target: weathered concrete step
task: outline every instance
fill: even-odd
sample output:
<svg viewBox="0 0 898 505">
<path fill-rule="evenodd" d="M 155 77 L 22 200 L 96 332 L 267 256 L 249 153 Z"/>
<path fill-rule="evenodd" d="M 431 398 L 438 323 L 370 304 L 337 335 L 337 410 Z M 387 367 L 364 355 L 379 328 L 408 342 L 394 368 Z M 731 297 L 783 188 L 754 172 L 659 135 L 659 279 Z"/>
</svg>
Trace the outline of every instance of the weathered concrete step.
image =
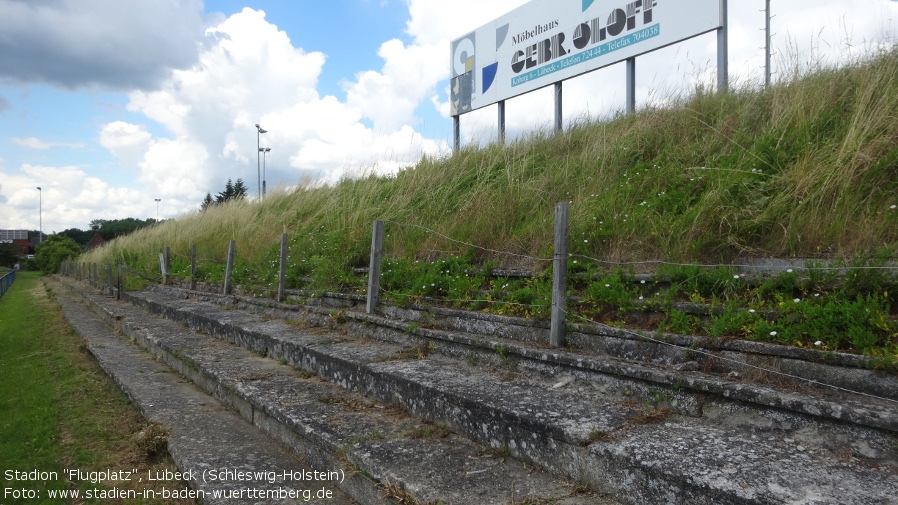
<svg viewBox="0 0 898 505">
<path fill-rule="evenodd" d="M 898 401 L 856 394 L 832 388 L 819 389 L 806 382 L 797 382 L 789 375 L 767 372 L 747 366 L 737 367 L 742 374 L 718 374 L 683 370 L 583 350 L 550 349 L 536 345 L 527 338 L 517 339 L 496 337 L 508 333 L 497 324 L 497 317 L 473 314 L 474 321 L 463 321 L 461 311 L 433 309 L 444 314 L 443 319 L 453 319 L 450 327 L 467 329 L 463 332 L 430 328 L 438 318 L 417 310 L 392 308 L 387 311 L 394 316 L 408 319 L 399 320 L 361 313 L 309 307 L 301 311 L 294 307 L 227 296 L 203 294 L 167 287 L 157 287 L 133 299 L 137 304 L 147 297 L 170 301 L 157 305 L 155 310 L 174 311 L 169 316 L 176 317 L 179 304 L 171 298 L 183 299 L 195 296 L 220 306 L 237 307 L 272 317 L 299 317 L 306 323 L 348 331 L 355 335 L 393 341 L 405 345 L 415 345 L 414 337 L 421 339 L 443 354 L 505 366 L 510 361 L 524 369 L 546 372 L 550 375 L 567 374 L 590 380 L 610 381 L 606 377 L 619 377 L 616 386 L 619 391 L 630 390 L 635 400 L 650 401 L 657 395 L 655 390 L 661 386 L 674 400 L 670 406 L 679 414 L 698 415 L 707 392 L 723 399 L 749 403 L 898 433 Z M 880 380 L 880 375 L 868 370 L 830 366 L 825 364 L 804 362 L 800 367 L 793 362 L 792 368 L 816 367 L 814 377 L 831 377 L 835 374 L 847 375 L 855 379 L 842 378 L 834 383 L 851 385 L 862 376 L 867 383 Z M 787 363 L 782 360 L 770 362 L 755 356 L 752 363 L 776 370 Z M 510 324 L 523 325 L 518 319 L 499 316 L 499 320 L 514 320 Z M 260 349 L 267 348 L 264 339 L 256 341 Z M 643 352 L 658 353 L 658 344 Z M 886 387 L 891 384 L 887 375 L 883 380 Z M 589 347 L 603 347 L 593 341 Z M 631 347 L 644 345 L 630 341 Z M 182 305 L 191 306 L 191 302 L 185 300 Z M 189 310 L 204 310 L 195 306 Z"/>
<path fill-rule="evenodd" d="M 629 418 L 641 414 L 644 408 L 613 392 L 592 388 L 588 391 L 555 388 L 556 381 L 537 381 L 517 378 L 515 372 L 497 367 L 486 370 L 466 362 L 431 353 L 429 346 L 399 344 L 369 339 L 354 339 L 337 331 L 325 332 L 318 328 L 307 329 L 276 320 L 262 320 L 251 314 L 183 300 L 171 300 L 154 293 L 129 294 L 131 300 L 150 310 L 269 357 L 314 373 L 341 387 L 359 392 L 385 403 L 400 403 L 414 413 L 427 419 L 446 421 L 497 449 L 504 447 L 508 438 L 519 439 L 538 438 L 547 443 L 558 441 L 576 446 L 587 445 L 597 433 L 608 433 L 625 427 Z"/>
<path fill-rule="evenodd" d="M 168 431 L 168 449 L 180 471 L 189 475 L 189 491 L 178 481 L 167 482 L 166 488 L 185 496 L 191 493 L 208 504 L 307 503 L 306 498 L 327 497 L 326 503 L 337 505 L 356 503 L 327 479 L 315 482 L 296 479 L 303 472 L 314 471 L 307 462 L 256 430 L 242 418 L 177 375 L 145 351 L 123 339 L 101 320 L 73 301 L 62 286 L 55 282 L 47 281 L 57 294 L 57 299 L 68 320 L 87 343 L 88 348 L 103 368 L 137 406 L 146 420 L 163 425 Z M 335 469 L 319 467 L 319 472 Z M 297 498 L 288 499 L 292 492 Z M 238 480 L 236 472 L 243 472 Z"/>
<path fill-rule="evenodd" d="M 168 364 L 238 411 L 263 431 L 289 445 L 316 465 L 339 466 L 352 475 L 346 480 L 354 485 L 347 492 L 362 503 L 378 503 L 392 499 L 400 503 L 474 503 L 495 504 L 518 503 L 525 499 L 535 502 L 574 505 L 617 503 L 510 459 L 502 452 L 488 450 L 437 425 L 422 422 L 394 406 L 377 405 L 364 397 L 275 361 L 207 335 L 194 333 L 171 321 L 156 318 L 131 306 L 116 304 L 88 295 L 87 299 L 130 336 L 159 356 Z M 377 342 L 365 342 L 353 349 L 355 356 L 377 357 L 394 348 Z M 309 335 L 305 341 L 332 341 L 328 335 Z M 340 343 L 319 344 L 344 348 L 348 346 Z"/>
<path fill-rule="evenodd" d="M 777 377 L 780 381 L 801 377 L 805 386 L 818 386 L 826 384 L 867 394 L 898 400 L 898 374 L 876 369 L 874 360 L 867 356 L 802 348 L 771 343 L 736 339 L 700 337 L 649 331 L 636 331 L 570 320 L 568 343 L 579 350 L 659 366 L 683 366 L 722 373 L 757 374 L 756 366 L 784 374 Z M 437 326 L 453 331 L 497 336 L 528 343 L 548 342 L 548 327 L 543 323 L 520 318 L 438 307 L 415 306 L 401 307 L 384 306 L 381 310 L 386 317 Z M 832 388 L 823 389 L 824 394 L 832 394 Z"/>
<path fill-rule="evenodd" d="M 635 331 L 584 321 L 568 321 L 567 343 L 579 350 L 659 366 L 695 368 L 725 374 L 733 372 L 750 376 L 758 376 L 758 367 L 771 370 L 777 381 L 797 381 L 803 388 L 823 388 L 823 394 L 830 395 L 835 390 L 822 384 L 898 401 L 898 374 L 880 368 L 875 357 L 738 339 L 702 337 L 651 331 Z M 379 306 L 378 313 L 391 320 L 442 328 L 452 331 L 497 337 L 538 345 L 548 342 L 549 324 L 545 321 L 431 305 L 412 304 L 400 307 L 384 303 Z M 291 301 L 328 310 L 345 309 L 351 312 L 364 312 L 366 304 L 366 296 L 336 293 L 297 296 Z M 272 311 L 276 307 L 297 309 L 296 303 L 281 304 L 262 298 L 232 297 L 186 290 L 180 292 L 213 300 L 227 298 L 250 310 Z M 163 290 L 172 289 L 168 287 L 156 287 Z"/>
<path fill-rule="evenodd" d="M 531 392 L 540 390 L 539 384 L 528 384 L 528 393 L 520 397 L 512 392 L 517 387 L 525 388 L 525 381 L 494 382 L 475 367 L 450 366 L 435 359 L 365 362 L 330 351 L 353 347 L 339 331 L 326 333 L 316 328 L 314 332 L 235 311 L 144 293 L 131 295 L 136 301 L 229 339 L 307 369 L 385 401 L 398 400 L 415 413 L 442 421 L 473 438 L 493 445 L 497 443 L 511 454 L 634 503 L 668 502 L 673 503 L 898 503 L 898 476 L 896 472 L 896 438 L 891 434 L 774 409 L 755 408 L 741 403 L 708 401 L 696 417 L 671 416 L 662 409 L 648 409 L 620 424 L 619 420 L 602 426 L 595 415 L 586 418 L 593 424 L 585 441 L 582 437 L 586 430 L 573 428 L 579 420 L 566 425 L 561 421 L 569 407 L 564 407 L 555 415 L 536 402 L 523 401 Z M 645 407 L 622 395 L 613 403 L 601 386 L 578 389 L 578 400 L 545 386 L 544 391 L 567 399 L 568 405 L 591 405 L 592 410 L 605 410 L 618 415 Z M 311 346 L 294 343 L 311 336 L 325 340 Z M 518 398 L 515 404 L 524 408 L 509 408 L 497 398 Z M 746 460 L 750 462 L 729 468 L 720 464 Z M 478 383 L 486 383 L 493 393 L 471 386 Z M 548 420 L 539 428 L 534 422 L 542 417 Z M 676 437 L 686 441 L 677 445 L 671 443 Z M 706 449 L 720 458 L 709 458 Z M 440 373 L 448 367 L 449 375 Z"/>
</svg>

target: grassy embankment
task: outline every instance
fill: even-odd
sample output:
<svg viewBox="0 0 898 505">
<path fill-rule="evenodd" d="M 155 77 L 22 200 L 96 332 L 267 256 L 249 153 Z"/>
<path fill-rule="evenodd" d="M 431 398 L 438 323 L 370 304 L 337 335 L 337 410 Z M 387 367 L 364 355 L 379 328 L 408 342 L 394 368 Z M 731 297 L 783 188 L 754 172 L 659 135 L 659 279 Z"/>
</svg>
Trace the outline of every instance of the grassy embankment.
<svg viewBox="0 0 898 505">
<path fill-rule="evenodd" d="M 102 370 L 86 349 L 82 340 L 68 324 L 53 299 L 55 295 L 39 281 L 38 273 L 20 272 L 16 282 L 0 301 L 0 401 L 0 477 L 3 482 L 2 503 L 163 503 L 159 500 L 50 499 L 49 490 L 80 489 L 83 494 L 88 490 L 117 488 L 121 490 L 159 487 L 135 482 L 108 482 L 94 485 L 88 481 L 73 484 L 63 476 L 64 469 L 88 472 L 138 470 L 144 476 L 148 470 L 178 470 L 157 443 L 141 443 L 140 432 L 160 434 L 158 426 L 145 424 L 137 410 Z M 7 479 L 7 471 L 28 473 L 34 470 L 48 473 L 33 480 Z M 50 472 L 55 472 L 59 479 L 45 479 Z M 165 503 L 194 503 L 184 500 L 169 500 Z M 35 498 L 27 499 L 32 491 Z"/>
<path fill-rule="evenodd" d="M 548 276 L 522 281 L 491 278 L 471 272 L 491 264 L 545 271 L 551 265 L 538 259 L 551 257 L 553 206 L 558 201 L 571 201 L 570 249 L 577 257 L 572 270 L 606 277 L 576 282 L 571 293 L 584 301 L 572 307 L 578 314 L 617 324 L 645 324 L 646 318 L 632 316 L 648 304 L 662 315 L 650 325 L 673 331 L 774 340 L 792 344 L 896 356 L 898 293 L 891 271 L 856 270 L 843 281 L 821 270 L 791 272 L 778 279 L 746 283 L 726 268 L 663 267 L 671 283 L 632 284 L 632 267 L 617 268 L 604 262 L 651 260 L 706 264 L 729 263 L 752 257 L 836 259 L 846 265 L 875 265 L 898 257 L 898 52 L 891 51 L 838 68 L 820 68 L 764 90 L 749 86 L 720 95 L 701 88 L 664 108 L 650 108 L 606 121 L 578 124 L 558 136 L 540 133 L 505 146 L 469 147 L 446 159 L 422 159 L 418 164 L 391 177 L 371 175 L 342 181 L 331 187 L 306 187 L 273 193 L 263 202 L 240 202 L 189 215 L 117 240 L 81 259 L 90 262 L 120 261 L 149 273 L 157 270 L 158 249 L 172 247 L 174 275 L 186 276 L 190 243 L 198 244 L 202 279 L 222 279 L 228 240 L 238 241 L 236 283 L 264 287 L 274 285 L 279 235 L 285 231 L 290 237 L 289 277 L 293 287 L 356 291 L 365 283 L 351 274 L 352 267 L 366 266 L 372 220 L 386 220 L 385 294 L 399 301 L 418 296 L 439 296 L 465 306 L 544 317 L 548 298 Z M 680 300 L 726 307 L 726 318 L 692 315 L 670 305 Z M 496 304 L 497 299 L 522 305 Z M 310 287 L 300 279 L 312 276 Z"/>
</svg>

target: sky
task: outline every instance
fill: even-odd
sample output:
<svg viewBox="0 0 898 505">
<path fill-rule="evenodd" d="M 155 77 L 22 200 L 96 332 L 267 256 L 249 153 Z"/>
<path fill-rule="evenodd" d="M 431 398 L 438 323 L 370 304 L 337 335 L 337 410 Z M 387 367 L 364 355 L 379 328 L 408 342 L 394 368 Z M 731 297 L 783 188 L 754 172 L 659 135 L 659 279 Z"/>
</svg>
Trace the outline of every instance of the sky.
<svg viewBox="0 0 898 505">
<path fill-rule="evenodd" d="M 242 179 L 254 199 L 258 193 L 258 146 L 271 148 L 263 158 L 268 191 L 305 182 L 324 184 L 371 173 L 388 175 L 410 167 L 423 156 L 449 157 L 453 141 L 449 102 L 450 42 L 524 4 L 526 0 L 191 0 L 141 1 L 101 0 L 0 0 L 0 173 L 0 229 L 42 229 L 46 234 L 72 228 L 88 229 L 94 219 L 150 218 L 171 219 L 197 210 L 206 194 L 222 192 L 228 180 Z M 898 33 L 898 0 L 771 0 L 774 81 L 820 61 L 838 63 L 895 40 Z M 641 56 L 636 61 L 636 107 L 662 106 L 701 83 L 715 83 L 717 37 L 712 33 Z M 729 67 L 733 85 L 759 85 L 764 76 L 764 0 L 729 0 Z M 619 63 L 564 82 L 564 125 L 590 118 L 609 117 L 625 108 L 624 65 Z M 552 126 L 554 106 L 550 87 L 506 101 L 506 128 L 511 139 Z M 495 142 L 497 108 L 490 106 L 461 116 L 462 144 Z M 259 136 L 256 123 L 268 132 Z"/>
</svg>

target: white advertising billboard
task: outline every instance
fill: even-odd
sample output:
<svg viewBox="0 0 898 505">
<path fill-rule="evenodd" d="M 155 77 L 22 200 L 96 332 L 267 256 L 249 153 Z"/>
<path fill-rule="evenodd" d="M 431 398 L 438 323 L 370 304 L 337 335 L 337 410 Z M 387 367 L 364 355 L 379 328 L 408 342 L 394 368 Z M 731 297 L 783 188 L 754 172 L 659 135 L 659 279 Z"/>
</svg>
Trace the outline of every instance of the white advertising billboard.
<svg viewBox="0 0 898 505">
<path fill-rule="evenodd" d="M 533 0 L 528 3 L 462 37 L 451 42 L 451 114 L 455 116 L 693 37 L 722 27 L 720 0 Z"/>
</svg>

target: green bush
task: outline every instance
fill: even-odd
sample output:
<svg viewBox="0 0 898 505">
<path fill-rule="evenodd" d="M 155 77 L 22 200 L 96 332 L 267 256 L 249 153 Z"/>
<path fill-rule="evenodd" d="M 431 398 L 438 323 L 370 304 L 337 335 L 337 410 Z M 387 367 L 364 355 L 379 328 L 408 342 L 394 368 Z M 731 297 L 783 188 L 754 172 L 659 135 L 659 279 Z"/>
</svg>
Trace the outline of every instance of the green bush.
<svg viewBox="0 0 898 505">
<path fill-rule="evenodd" d="M 81 247 L 71 238 L 59 235 L 51 235 L 41 244 L 39 244 L 35 250 L 35 257 L 29 263 L 37 269 L 46 274 L 56 273 L 63 261 L 74 258 L 82 252 Z"/>
</svg>

